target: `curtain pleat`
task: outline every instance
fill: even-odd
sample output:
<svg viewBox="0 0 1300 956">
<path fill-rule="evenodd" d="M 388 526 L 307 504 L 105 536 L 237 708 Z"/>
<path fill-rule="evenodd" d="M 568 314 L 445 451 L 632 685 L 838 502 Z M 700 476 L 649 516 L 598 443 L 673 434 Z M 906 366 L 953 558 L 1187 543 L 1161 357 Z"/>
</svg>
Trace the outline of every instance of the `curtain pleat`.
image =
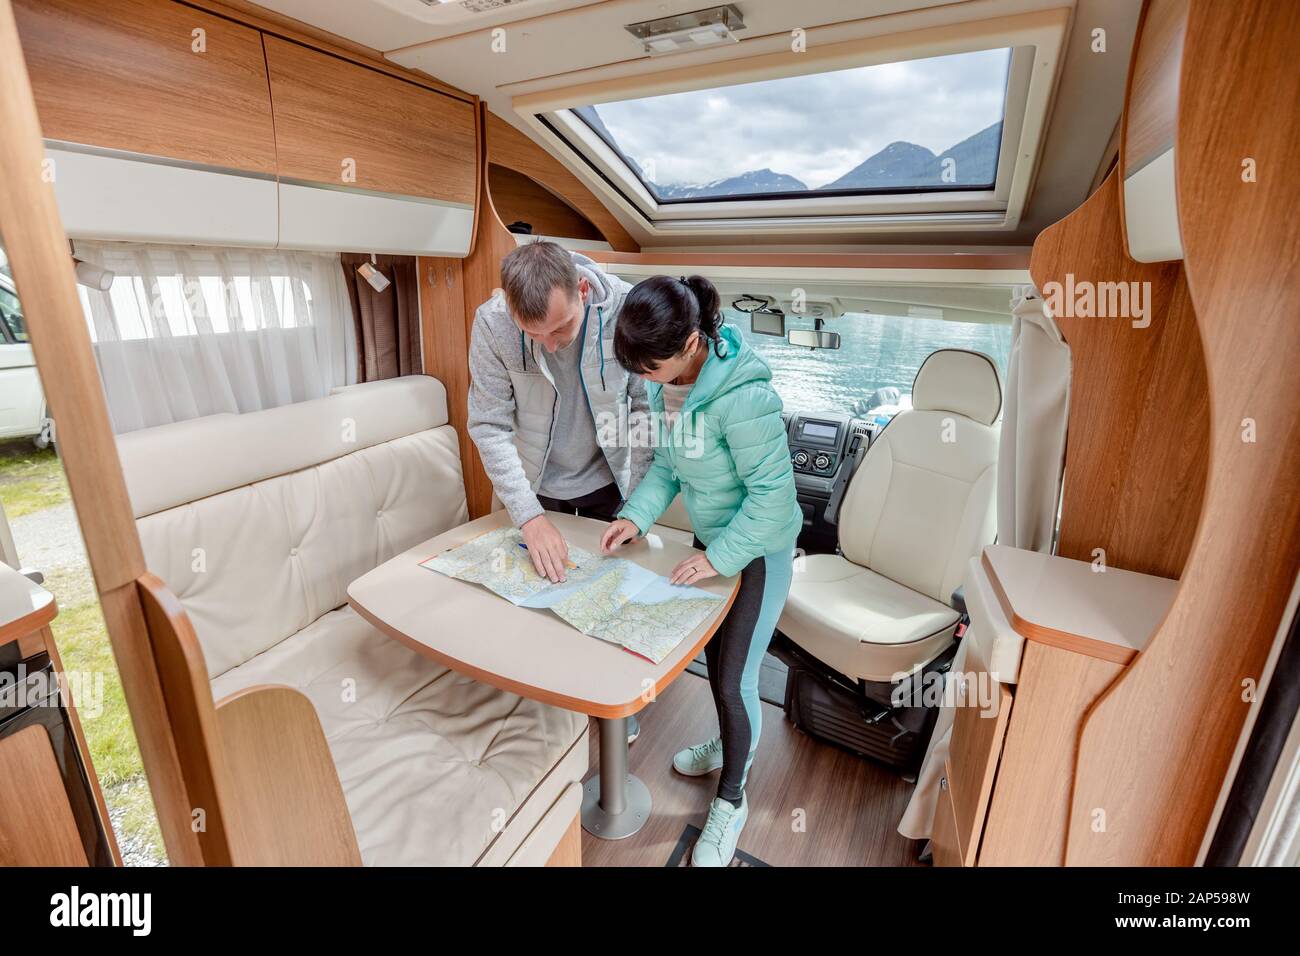
<svg viewBox="0 0 1300 956">
<path fill-rule="evenodd" d="M 356 381 L 351 312 L 336 256 L 311 253 L 77 241 L 77 255 L 116 273 L 115 281 L 107 293 L 79 287 L 114 428 L 117 433 L 218 413 L 244 413 L 325 396 L 335 387 Z"/>
</svg>

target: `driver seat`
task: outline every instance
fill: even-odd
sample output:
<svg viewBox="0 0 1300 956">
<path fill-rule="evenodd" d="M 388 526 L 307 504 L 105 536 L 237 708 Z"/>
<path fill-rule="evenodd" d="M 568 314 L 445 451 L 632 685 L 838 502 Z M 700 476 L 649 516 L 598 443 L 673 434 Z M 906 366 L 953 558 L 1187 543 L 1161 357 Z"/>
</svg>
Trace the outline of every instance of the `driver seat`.
<svg viewBox="0 0 1300 956">
<path fill-rule="evenodd" d="M 789 640 L 829 667 L 854 680 L 890 683 L 936 659 L 951 643 L 961 614 L 951 606 L 969 560 L 996 537 L 995 495 L 1002 395 L 998 371 L 990 357 L 974 351 L 943 349 L 928 356 L 916 374 L 911 409 L 899 412 L 871 443 L 847 488 L 838 520 L 840 555 L 810 555 L 796 573 L 778 628 Z"/>
</svg>

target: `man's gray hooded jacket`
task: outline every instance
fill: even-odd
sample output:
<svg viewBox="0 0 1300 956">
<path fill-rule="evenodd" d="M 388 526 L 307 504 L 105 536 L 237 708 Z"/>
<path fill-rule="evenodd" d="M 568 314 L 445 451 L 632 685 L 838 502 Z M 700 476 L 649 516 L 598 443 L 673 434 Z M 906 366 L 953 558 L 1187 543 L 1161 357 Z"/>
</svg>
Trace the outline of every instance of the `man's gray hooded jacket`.
<svg viewBox="0 0 1300 956">
<path fill-rule="evenodd" d="M 619 278 L 605 274 L 590 258 L 573 252 L 573 262 L 590 287 L 585 320 L 579 335 L 582 345 L 580 365 L 584 394 L 559 395 L 547 366 L 547 353 L 522 333 L 511 317 L 501 290 L 475 311 L 469 357 L 471 380 L 468 407 L 468 428 L 496 493 L 517 527 L 544 511 L 535 492 L 551 450 L 556 409 L 561 401 L 584 402 L 591 411 L 598 441 L 624 499 L 650 468 L 654 447 L 629 447 L 628 435 L 638 433 L 627 424 L 643 418 L 649 412 L 643 380 L 622 368 L 613 356 L 613 339 L 619 311 L 630 286 Z"/>
</svg>

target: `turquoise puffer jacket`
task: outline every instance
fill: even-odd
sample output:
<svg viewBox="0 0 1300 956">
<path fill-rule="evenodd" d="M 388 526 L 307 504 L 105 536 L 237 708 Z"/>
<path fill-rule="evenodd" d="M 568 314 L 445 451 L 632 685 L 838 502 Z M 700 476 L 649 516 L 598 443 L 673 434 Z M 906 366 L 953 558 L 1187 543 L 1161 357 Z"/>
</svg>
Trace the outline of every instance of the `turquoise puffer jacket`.
<svg viewBox="0 0 1300 956">
<path fill-rule="evenodd" d="M 653 463 L 618 515 L 632 521 L 643 534 L 656 522 L 680 491 L 696 535 L 706 545 L 708 560 L 721 576 L 735 575 L 758 556 L 793 548 L 802 523 L 784 425 L 781 418 L 782 403 L 771 384 L 770 369 L 733 328 L 724 324 L 721 331 L 726 355 L 720 359 L 712 348 L 697 380 L 687 396 L 678 425 L 669 435 L 663 421 L 662 386 L 645 380 L 650 408 L 656 415 L 657 440 Z"/>
</svg>

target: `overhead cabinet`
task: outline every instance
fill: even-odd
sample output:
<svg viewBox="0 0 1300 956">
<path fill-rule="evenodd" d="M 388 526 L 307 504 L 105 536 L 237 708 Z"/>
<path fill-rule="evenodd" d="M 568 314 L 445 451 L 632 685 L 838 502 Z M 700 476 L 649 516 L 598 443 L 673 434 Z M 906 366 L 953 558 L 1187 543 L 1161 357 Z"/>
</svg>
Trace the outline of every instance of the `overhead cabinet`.
<svg viewBox="0 0 1300 956">
<path fill-rule="evenodd" d="M 297 44 L 267 35 L 265 45 L 281 178 L 473 205 L 475 189 L 475 145 L 474 112 L 471 104 Z"/>
<path fill-rule="evenodd" d="M 472 103 L 368 66 L 168 0 L 16 0 L 14 4 L 65 228 L 73 237 L 463 256 L 472 236 L 476 171 L 475 109 Z"/>
<path fill-rule="evenodd" d="M 387 252 L 467 252 L 475 195 L 475 126 L 473 105 L 397 78 L 279 38 L 266 36 L 265 45 L 274 113 L 281 185 L 281 246 L 297 248 L 354 249 Z"/>
<path fill-rule="evenodd" d="M 174 3 L 151 0 L 15 0 L 14 8 L 45 138 L 229 169 L 276 174 L 276 144 L 260 31 Z"/>
</svg>

